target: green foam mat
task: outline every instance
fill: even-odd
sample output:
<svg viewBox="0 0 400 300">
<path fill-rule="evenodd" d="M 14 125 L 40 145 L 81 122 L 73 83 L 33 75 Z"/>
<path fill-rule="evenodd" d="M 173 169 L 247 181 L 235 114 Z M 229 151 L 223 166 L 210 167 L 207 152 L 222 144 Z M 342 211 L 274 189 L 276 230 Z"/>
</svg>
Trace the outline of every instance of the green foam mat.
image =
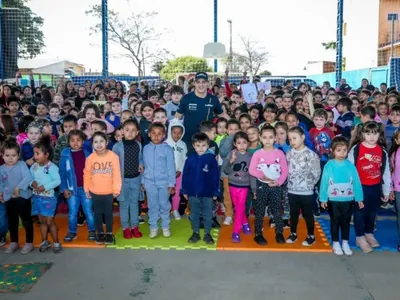
<svg viewBox="0 0 400 300">
<path fill-rule="evenodd" d="M 36 283 L 41 276 L 51 267 L 52 263 L 29 263 L 25 264 L 10 264 L 0 265 L 0 293 L 24 293 L 29 292 Z"/>
<path fill-rule="evenodd" d="M 115 235 L 116 241 L 116 245 L 107 245 L 107 248 L 124 249 L 138 249 L 153 250 L 157 249 L 162 250 L 169 250 L 173 249 L 178 250 L 198 250 L 202 249 L 207 250 L 216 250 L 216 246 L 218 241 L 219 233 L 219 229 L 212 229 L 211 235 L 213 236 L 215 243 L 214 245 L 208 245 L 202 241 L 202 240 L 195 244 L 189 244 L 188 240 L 193 233 L 191 227 L 190 220 L 183 218 L 179 220 L 172 219 L 170 226 L 171 236 L 168 238 L 163 237 L 161 229 L 160 228 L 159 235 L 153 239 L 148 238 L 150 232 L 148 223 L 140 225 L 140 230 L 143 234 L 143 238 L 124 239 L 122 229 L 119 229 Z M 204 237 L 204 231 L 200 230 L 201 237 Z"/>
</svg>

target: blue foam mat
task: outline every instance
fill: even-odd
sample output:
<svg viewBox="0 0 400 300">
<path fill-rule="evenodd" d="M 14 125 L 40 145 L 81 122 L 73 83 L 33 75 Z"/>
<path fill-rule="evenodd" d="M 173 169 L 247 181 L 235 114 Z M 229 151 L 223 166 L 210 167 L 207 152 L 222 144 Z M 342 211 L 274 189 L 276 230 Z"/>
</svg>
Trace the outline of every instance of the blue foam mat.
<svg viewBox="0 0 400 300">
<path fill-rule="evenodd" d="M 397 221 L 391 220 L 379 220 L 376 224 L 377 230 L 373 233 L 381 246 L 380 248 L 375 248 L 374 251 L 384 251 L 397 252 L 397 248 L 399 240 L 398 239 Z M 332 239 L 330 229 L 330 219 L 317 218 L 319 223 L 332 246 Z M 355 226 L 351 225 L 350 232 L 350 240 L 349 242 L 352 249 L 360 249 L 356 246 L 355 241 L 356 237 L 354 227 Z"/>
</svg>

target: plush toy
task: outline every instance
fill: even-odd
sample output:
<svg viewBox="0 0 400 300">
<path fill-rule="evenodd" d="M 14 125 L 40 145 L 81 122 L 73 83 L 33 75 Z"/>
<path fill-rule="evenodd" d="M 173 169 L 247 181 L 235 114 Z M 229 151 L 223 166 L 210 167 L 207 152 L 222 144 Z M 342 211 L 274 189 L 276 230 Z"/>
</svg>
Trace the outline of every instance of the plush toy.
<svg viewBox="0 0 400 300">
<path fill-rule="evenodd" d="M 277 180 L 281 175 L 281 167 L 279 163 L 279 158 L 272 164 L 266 164 L 264 161 L 264 159 L 261 159 L 259 165 L 258 163 L 257 170 L 264 172 L 264 176 L 265 176 L 272 180 Z"/>
</svg>

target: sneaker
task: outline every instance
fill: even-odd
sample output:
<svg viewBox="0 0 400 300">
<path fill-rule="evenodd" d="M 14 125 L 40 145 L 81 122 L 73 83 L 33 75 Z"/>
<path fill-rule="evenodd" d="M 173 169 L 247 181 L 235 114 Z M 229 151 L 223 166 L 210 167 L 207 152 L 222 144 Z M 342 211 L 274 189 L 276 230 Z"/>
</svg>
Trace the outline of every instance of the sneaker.
<svg viewBox="0 0 400 300">
<path fill-rule="evenodd" d="M 5 245 L 7 241 L 6 236 L 2 236 L 1 238 L 0 236 L 0 247 L 4 246 Z"/>
<path fill-rule="evenodd" d="M 62 248 L 61 243 L 53 243 L 53 253 L 57 254 L 61 252 L 62 250 Z"/>
<path fill-rule="evenodd" d="M 252 233 L 252 231 L 249 225 L 250 224 L 245 224 L 242 226 L 242 230 L 245 235 L 251 235 Z"/>
<path fill-rule="evenodd" d="M 181 216 L 177 210 L 175 210 L 173 211 L 173 215 L 175 219 L 176 220 L 180 220 L 181 218 Z"/>
<path fill-rule="evenodd" d="M 50 245 L 49 241 L 46 240 L 44 241 L 40 244 L 39 249 L 40 252 L 44 252 L 51 247 L 51 243 Z"/>
<path fill-rule="evenodd" d="M 77 226 L 81 227 L 85 225 L 86 221 L 86 219 L 84 215 L 82 214 L 80 215 L 78 215 Z"/>
<path fill-rule="evenodd" d="M 141 224 L 145 224 L 145 220 L 140 216 L 138 218 L 138 223 Z"/>
<path fill-rule="evenodd" d="M 339 242 L 333 242 L 332 250 L 335 255 L 342 256 L 344 254 Z"/>
<path fill-rule="evenodd" d="M 356 237 L 356 245 L 360 248 L 363 253 L 369 253 L 373 251 L 373 249 L 368 243 L 365 236 L 359 236 L 361 237 Z"/>
<path fill-rule="evenodd" d="M 291 244 L 295 243 L 296 242 L 298 237 L 297 238 L 297 234 L 293 233 L 291 233 L 289 237 L 286 239 L 286 243 Z"/>
<path fill-rule="evenodd" d="M 232 242 L 235 243 L 240 243 L 241 239 L 240 241 L 240 235 L 237 233 L 233 233 L 232 236 Z"/>
<path fill-rule="evenodd" d="M 18 250 L 19 246 L 18 243 L 13 242 L 9 244 L 4 253 L 7 254 L 11 254 Z"/>
<path fill-rule="evenodd" d="M 257 244 L 262 246 L 267 245 L 267 241 L 263 236 L 262 234 L 259 234 L 255 236 L 254 239 L 254 240 Z"/>
<path fill-rule="evenodd" d="M 275 241 L 276 239 L 276 243 L 281 244 L 285 244 L 285 240 L 283 234 L 279 233 L 280 234 L 276 234 Z"/>
<path fill-rule="evenodd" d="M 76 233 L 74 233 L 68 232 L 64 239 L 65 242 L 71 242 L 77 238 L 77 237 Z"/>
<path fill-rule="evenodd" d="M 113 234 L 111 233 L 107 233 L 105 236 L 105 244 L 107 245 L 111 245 L 115 244 L 115 238 Z"/>
<path fill-rule="evenodd" d="M 96 241 L 96 235 L 94 231 L 89 231 L 88 236 L 88 241 Z"/>
<path fill-rule="evenodd" d="M 272 218 L 270 219 L 269 220 L 269 228 L 272 228 L 270 229 L 275 228 L 276 225 L 274 220 Z"/>
<path fill-rule="evenodd" d="M 373 248 L 377 248 L 381 246 L 380 245 L 376 239 L 373 234 L 365 234 L 366 241 L 367 241 L 369 245 Z"/>
<path fill-rule="evenodd" d="M 283 228 L 286 229 L 290 228 L 289 220 L 283 220 Z"/>
<path fill-rule="evenodd" d="M 158 233 L 158 229 L 150 229 L 150 231 L 149 238 L 153 239 L 153 238 L 157 237 Z"/>
<path fill-rule="evenodd" d="M 203 240 L 206 244 L 211 245 L 215 243 L 213 238 L 212 237 L 210 233 L 205 233 L 204 238 L 203 236 Z"/>
<path fill-rule="evenodd" d="M 100 245 L 105 243 L 105 237 L 104 233 L 98 233 L 96 236 L 95 243 L 96 241 L 96 244 Z"/>
<path fill-rule="evenodd" d="M 388 209 L 388 206 L 387 208 L 388 204 L 387 202 L 383 202 L 380 206 L 381 209 Z"/>
<path fill-rule="evenodd" d="M 133 237 L 132 233 L 130 229 L 131 228 L 125 228 L 123 231 L 123 235 L 124 239 L 132 239 Z"/>
<path fill-rule="evenodd" d="M 142 237 L 142 233 L 140 231 L 138 226 L 137 226 L 133 228 L 132 227 L 131 232 L 134 238 L 140 238 Z"/>
<path fill-rule="evenodd" d="M 20 254 L 24 255 L 28 254 L 33 251 L 34 247 L 32 243 L 25 243 L 25 244 L 22 249 L 21 248 Z"/>
<path fill-rule="evenodd" d="M 169 228 L 165 228 L 167 229 L 162 229 L 163 235 L 163 236 L 167 238 L 171 236 L 171 232 L 170 232 Z"/>
<path fill-rule="evenodd" d="M 342 249 L 345 255 L 348 256 L 352 256 L 353 254 L 352 250 L 351 250 L 348 242 L 342 242 Z"/>
<path fill-rule="evenodd" d="M 308 247 L 314 244 L 315 242 L 315 237 L 313 236 L 308 235 L 306 239 L 302 242 L 302 245 Z"/>
<path fill-rule="evenodd" d="M 199 242 L 201 238 L 199 234 L 200 233 L 196 233 L 194 232 L 190 238 L 189 237 L 188 243 L 192 243 L 193 244 L 198 242 L 198 240 Z"/>
<path fill-rule="evenodd" d="M 220 228 L 221 226 L 219 222 L 217 221 L 216 217 L 213 217 L 212 222 L 212 228 Z"/>
<path fill-rule="evenodd" d="M 223 225 L 227 225 L 227 226 L 232 224 L 232 217 L 226 217 L 223 223 Z"/>
</svg>

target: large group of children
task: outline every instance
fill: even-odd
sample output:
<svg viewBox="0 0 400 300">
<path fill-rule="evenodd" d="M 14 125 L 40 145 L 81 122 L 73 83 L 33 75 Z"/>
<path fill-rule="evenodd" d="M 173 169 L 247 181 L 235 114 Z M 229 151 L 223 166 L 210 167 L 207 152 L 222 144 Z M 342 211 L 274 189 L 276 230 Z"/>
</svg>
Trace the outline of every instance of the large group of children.
<svg viewBox="0 0 400 300">
<path fill-rule="evenodd" d="M 20 252 L 26 255 L 33 250 L 34 221 L 40 223 L 41 244 L 38 249 L 42 252 L 52 247 L 55 253 L 63 251 L 54 217 L 59 203 L 66 201 L 68 208 L 68 232 L 63 241 L 72 243 L 77 237 L 77 228 L 83 215 L 87 223 L 88 240 L 100 244 L 113 244 L 113 201 L 118 200 L 120 221 L 125 239 L 143 237 L 138 225 L 141 220 L 141 201 L 147 201 L 150 238 L 156 238 L 160 233 L 159 226 L 164 237 L 171 237 L 170 225 L 171 215 L 178 220 L 182 218 L 179 209 L 182 199 L 188 200 L 187 210 L 193 231 L 187 242 L 196 243 L 201 239 L 200 228 L 204 227 L 204 243 L 214 244 L 210 229 L 220 226 L 216 217 L 217 210 L 224 212 L 223 226 L 232 225 L 232 243 L 241 243 L 241 234 L 252 235 L 258 245 L 268 245 L 263 233 L 264 216 L 269 216 L 271 228 L 275 228 L 275 241 L 280 244 L 298 242 L 297 230 L 300 214 L 305 219 L 307 233 L 303 246 L 312 246 L 316 241 L 314 233 L 314 216 L 320 214 L 320 209 L 328 210 L 331 222 L 332 250 L 337 255 L 353 255 L 349 245 L 350 222 L 354 222 L 357 245 L 365 254 L 380 246 L 374 235 L 376 216 L 379 207 L 396 207 L 400 232 L 400 135 L 400 98 L 398 92 L 381 84 L 380 89 L 374 87 L 364 78 L 360 89 L 352 90 L 343 79 L 339 88 L 332 88 L 327 81 L 320 87 L 311 87 L 303 82 L 295 88 L 289 79 L 284 86 L 273 86 L 271 92 L 258 91 L 257 103 L 245 103 L 238 84 L 228 82 L 228 71 L 223 82 L 218 78 L 211 84 L 206 73 L 201 72 L 193 76 L 179 78 L 178 85 L 167 84 L 152 91 L 144 82 L 131 84 L 128 91 L 116 80 L 88 82 L 77 86 L 71 81 L 60 81 L 57 87 L 34 85 L 21 87 L 18 83 L 0 85 L 0 130 L 1 153 L 0 180 L 0 246 L 5 244 L 8 230 L 10 242 L 4 251 L 11 254 L 19 249 L 19 218 L 25 230 L 26 240 Z M 250 226 L 248 218 L 251 213 L 255 215 L 254 228 Z M 290 228 L 290 234 L 284 238 L 284 228 Z M 261 81 L 256 75 L 253 82 Z M 49 232 L 53 243 L 48 240 Z"/>
</svg>

